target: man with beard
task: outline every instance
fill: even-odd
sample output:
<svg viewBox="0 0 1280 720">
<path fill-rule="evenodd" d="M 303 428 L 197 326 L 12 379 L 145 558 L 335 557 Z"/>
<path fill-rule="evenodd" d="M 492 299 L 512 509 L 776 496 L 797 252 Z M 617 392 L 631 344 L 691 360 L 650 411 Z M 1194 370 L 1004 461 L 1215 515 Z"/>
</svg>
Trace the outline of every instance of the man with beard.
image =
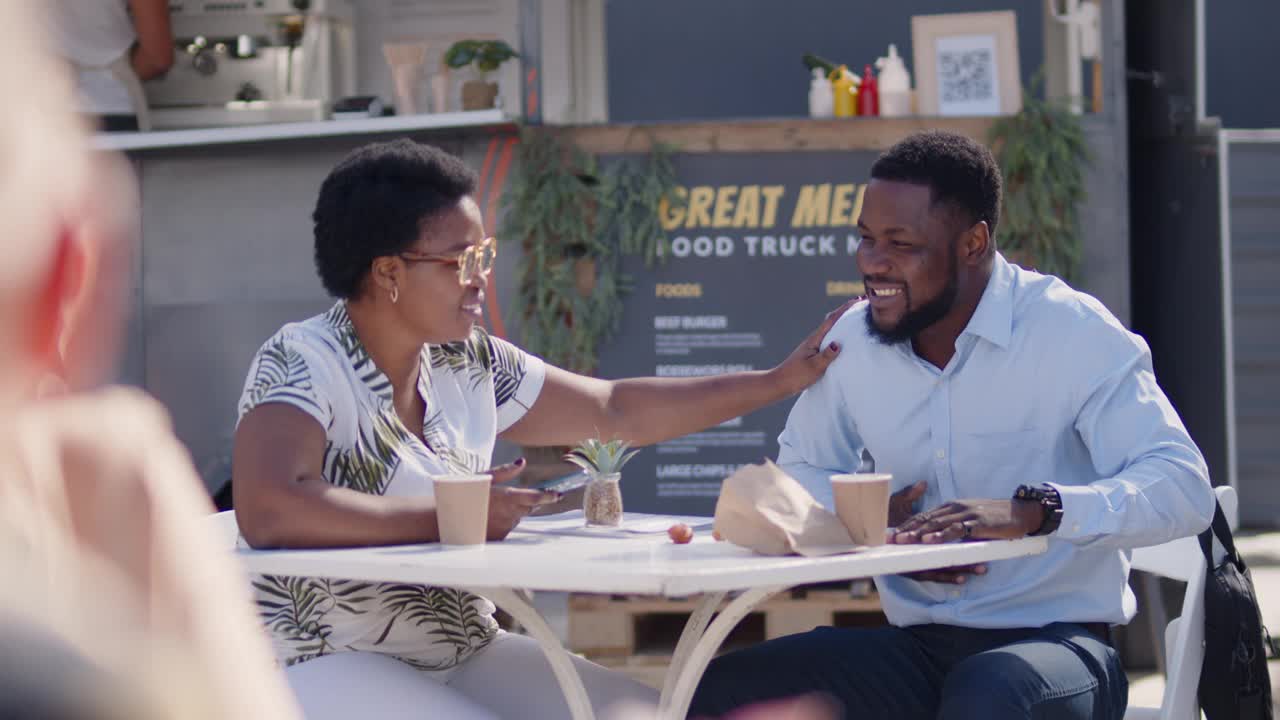
<svg viewBox="0 0 1280 720">
<path fill-rule="evenodd" d="M 1204 460 L 1155 380 L 1148 348 L 1097 301 L 1057 280 L 1009 264 L 995 246 L 1002 180 L 990 151 L 962 136 L 934 131 L 912 136 L 887 151 L 873 166 L 858 225 L 863 238 L 856 255 L 869 300 L 847 311 L 824 340 L 844 348 L 825 376 L 800 396 L 780 437 L 779 464 L 831 508 L 830 474 L 856 471 L 869 458 L 878 472 L 893 473 L 890 543 L 936 543 L 1047 534 L 1050 548 L 1041 555 L 933 572 L 875 578 L 890 626 L 870 629 L 819 628 L 726 655 L 712 663 L 693 702 L 692 716 L 719 715 L 746 703 L 805 693 L 829 694 L 850 718 L 1071 718 L 1122 719 L 1128 686 L 1107 626 L 1126 623 L 1137 609 L 1127 583 L 1129 550 L 1200 532 L 1209 525 L 1215 504 Z"/>
</svg>

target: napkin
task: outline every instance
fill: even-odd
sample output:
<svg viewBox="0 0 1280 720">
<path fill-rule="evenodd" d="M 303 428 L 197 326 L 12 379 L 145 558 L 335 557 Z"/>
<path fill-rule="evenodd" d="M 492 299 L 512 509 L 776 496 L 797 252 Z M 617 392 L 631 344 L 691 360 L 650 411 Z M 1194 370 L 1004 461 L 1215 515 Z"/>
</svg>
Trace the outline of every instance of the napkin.
<svg viewBox="0 0 1280 720">
<path fill-rule="evenodd" d="M 852 552 L 863 549 L 855 544 L 838 516 L 822 507 L 804 487 L 768 459 L 763 464 L 743 466 L 724 481 L 715 511 L 714 528 L 724 540 L 766 555 L 790 555 L 818 556 Z"/>
<path fill-rule="evenodd" d="M 644 513 L 624 512 L 621 526 L 585 526 L 583 510 L 578 509 L 550 515 L 525 517 L 517 527 L 517 531 L 560 535 L 629 538 L 657 535 L 665 536 L 672 525 L 678 523 L 688 524 L 695 531 L 708 531 L 711 526 L 711 518 L 702 517 L 648 514 Z"/>
</svg>

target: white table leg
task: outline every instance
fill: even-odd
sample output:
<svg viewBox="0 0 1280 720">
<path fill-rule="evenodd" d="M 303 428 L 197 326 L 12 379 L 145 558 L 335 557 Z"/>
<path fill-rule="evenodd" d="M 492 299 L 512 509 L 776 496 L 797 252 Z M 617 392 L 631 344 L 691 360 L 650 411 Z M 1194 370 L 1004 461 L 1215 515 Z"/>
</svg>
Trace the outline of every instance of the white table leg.
<svg viewBox="0 0 1280 720">
<path fill-rule="evenodd" d="M 667 707 L 670 702 L 670 696 L 697 642 L 703 635 L 714 614 L 727 594 L 723 592 L 705 593 L 700 599 L 683 630 L 673 654 L 671 663 L 665 675 L 661 693 L 660 707 Z"/>
<path fill-rule="evenodd" d="M 483 588 L 470 591 L 476 594 L 489 599 L 509 614 L 523 626 L 525 632 L 539 644 L 551 666 L 567 702 L 572 720 L 594 720 L 594 713 L 581 678 L 568 651 L 545 620 L 533 606 L 528 596 L 521 591 L 505 588 Z"/>
<path fill-rule="evenodd" d="M 682 720 L 687 716 L 692 697 L 705 669 L 729 633 L 751 611 L 788 586 L 776 586 L 747 590 L 731 601 L 697 640 L 688 657 L 682 664 L 673 689 L 668 693 L 669 688 L 664 687 L 662 702 L 659 709 L 659 717 L 665 720 Z M 672 679 L 668 674 L 668 682 Z"/>
</svg>

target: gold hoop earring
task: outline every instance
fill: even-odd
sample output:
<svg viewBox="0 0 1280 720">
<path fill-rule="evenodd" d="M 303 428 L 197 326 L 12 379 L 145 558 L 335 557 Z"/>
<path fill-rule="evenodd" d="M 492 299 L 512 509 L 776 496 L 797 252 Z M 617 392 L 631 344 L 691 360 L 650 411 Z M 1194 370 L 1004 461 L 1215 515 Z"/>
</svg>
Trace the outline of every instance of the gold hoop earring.
<svg viewBox="0 0 1280 720">
<path fill-rule="evenodd" d="M 394 285 L 393 286 L 390 292 L 390 299 L 393 304 L 397 303 L 399 294 L 398 286 Z"/>
</svg>

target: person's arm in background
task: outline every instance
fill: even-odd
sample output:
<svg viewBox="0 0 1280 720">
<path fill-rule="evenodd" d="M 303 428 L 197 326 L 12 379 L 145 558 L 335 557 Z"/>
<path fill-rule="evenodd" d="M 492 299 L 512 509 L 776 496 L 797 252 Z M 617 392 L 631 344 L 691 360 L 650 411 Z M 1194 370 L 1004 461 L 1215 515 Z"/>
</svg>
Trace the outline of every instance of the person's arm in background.
<svg viewBox="0 0 1280 720">
<path fill-rule="evenodd" d="M 172 34 L 167 0 L 129 0 L 129 7 L 138 39 L 130 51 L 130 63 L 138 78 L 144 81 L 163 75 L 172 67 L 174 60 L 174 39 Z"/>
<path fill-rule="evenodd" d="M 544 383 L 536 402 L 522 418 L 501 434 L 504 439 L 529 446 L 574 444 L 590 437 L 621 438 L 634 445 L 647 445 L 702 430 L 795 395 L 821 377 L 840 350 L 836 344 L 820 345 L 828 332 L 853 301 L 828 314 L 823 323 L 778 366 L 770 370 L 688 378 L 634 378 L 612 381 L 582 376 L 548 365 Z"/>
</svg>

